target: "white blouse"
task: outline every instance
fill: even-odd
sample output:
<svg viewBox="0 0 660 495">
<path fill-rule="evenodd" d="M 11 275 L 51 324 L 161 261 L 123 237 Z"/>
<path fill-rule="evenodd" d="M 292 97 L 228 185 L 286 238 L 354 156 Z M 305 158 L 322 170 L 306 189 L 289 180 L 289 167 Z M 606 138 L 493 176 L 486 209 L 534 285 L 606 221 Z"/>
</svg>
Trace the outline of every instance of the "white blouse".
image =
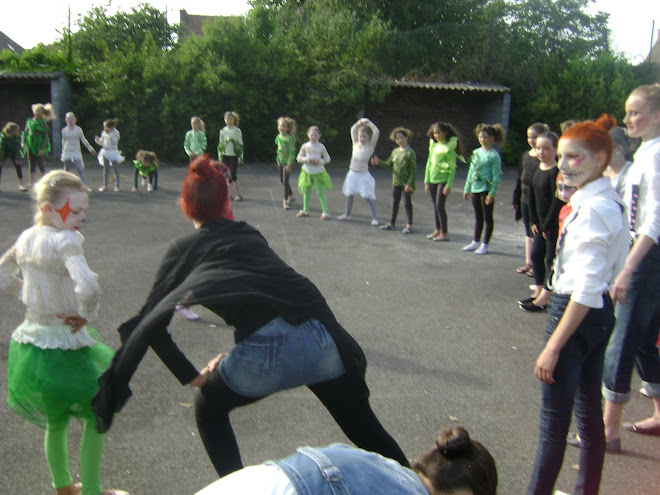
<svg viewBox="0 0 660 495">
<path fill-rule="evenodd" d="M 302 169 L 307 173 L 311 175 L 319 174 L 325 170 L 324 166 L 330 162 L 330 157 L 324 145 L 320 142 L 312 143 L 308 141 L 302 145 L 297 156 L 297 161 L 302 164 Z M 309 160 L 317 160 L 319 164 L 311 164 Z"/>
<path fill-rule="evenodd" d="M 375 151 L 375 148 L 379 138 L 379 130 L 368 118 L 357 122 L 351 127 L 351 136 L 353 144 L 353 148 L 349 168 L 356 173 L 361 173 L 368 172 L 369 160 Z M 359 137 L 358 128 L 364 125 L 370 128 L 373 133 L 369 142 L 363 145 L 359 141 Z"/>
<path fill-rule="evenodd" d="M 67 126 L 62 129 L 62 147 L 61 160 L 64 161 L 76 159 L 82 159 L 80 144 L 81 141 L 89 151 L 91 154 L 94 150 L 94 149 L 85 137 L 83 131 L 79 126 L 75 125 L 72 130 Z"/>
<path fill-rule="evenodd" d="M 47 226 L 35 226 L 24 231 L 13 246 L 0 258 L 0 289 L 19 296 L 26 307 L 25 321 L 12 333 L 12 339 L 22 343 L 29 343 L 41 348 L 76 349 L 96 344 L 85 328 L 73 334 L 71 327 L 64 324 L 57 314 L 75 312 L 90 321 L 96 318 L 101 293 L 96 274 L 90 270 L 85 259 L 82 246 L 84 239 L 79 232 L 71 230 L 60 230 Z M 17 276 L 20 269 L 22 279 Z"/>
<path fill-rule="evenodd" d="M 636 184 L 639 188 L 638 208 L 636 218 L 636 234 L 644 234 L 658 243 L 660 239 L 660 136 L 647 142 L 643 142 L 634 155 L 634 161 L 626 176 L 626 188 L 624 199 L 630 213 L 632 198 L 632 186 Z"/>
<path fill-rule="evenodd" d="M 592 308 L 599 308 L 603 307 L 602 296 L 608 289 L 622 268 L 629 249 L 629 241 L 626 208 L 611 184 L 609 178 L 599 178 L 576 191 L 570 200 L 573 210 L 565 220 L 563 233 L 557 243 L 561 244 L 554 263 L 553 291 L 562 294 L 571 294 L 571 300 Z"/>
</svg>

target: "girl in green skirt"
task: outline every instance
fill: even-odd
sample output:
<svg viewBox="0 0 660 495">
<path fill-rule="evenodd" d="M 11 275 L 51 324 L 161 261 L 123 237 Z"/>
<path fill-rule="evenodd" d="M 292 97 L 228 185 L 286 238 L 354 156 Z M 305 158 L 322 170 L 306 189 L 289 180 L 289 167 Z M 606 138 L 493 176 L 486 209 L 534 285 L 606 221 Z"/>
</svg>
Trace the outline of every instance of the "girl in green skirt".
<svg viewBox="0 0 660 495">
<path fill-rule="evenodd" d="M 113 351 L 98 340 L 98 334 L 86 323 L 96 317 L 100 295 L 96 274 L 88 267 L 82 248 L 83 236 L 78 232 L 82 226 L 88 206 L 87 188 L 77 176 L 62 170 L 47 173 L 35 186 L 36 210 L 34 226 L 24 231 L 13 246 L 0 259 L 0 289 L 20 297 L 26 308 L 25 318 L 12 334 L 8 358 L 8 405 L 16 413 L 45 430 L 45 453 L 56 495 L 126 495 L 124 491 L 102 490 L 100 480 L 100 467 L 104 444 L 104 435 L 98 433 L 94 416 L 90 408 L 91 399 L 98 389 L 97 380 L 112 358 Z M 71 416 L 80 419 L 83 424 L 81 443 L 81 483 L 74 483 L 68 468 L 67 429 Z"/>
</svg>

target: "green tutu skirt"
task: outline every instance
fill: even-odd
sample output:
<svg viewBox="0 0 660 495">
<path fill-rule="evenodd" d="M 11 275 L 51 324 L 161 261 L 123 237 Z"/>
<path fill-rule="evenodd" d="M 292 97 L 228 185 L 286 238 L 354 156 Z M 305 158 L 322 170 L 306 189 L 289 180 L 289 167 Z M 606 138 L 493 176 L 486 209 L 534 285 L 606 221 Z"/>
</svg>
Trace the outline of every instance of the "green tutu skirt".
<svg viewBox="0 0 660 495">
<path fill-rule="evenodd" d="M 298 181 L 298 190 L 300 194 L 304 194 L 304 191 L 312 187 L 316 188 L 318 184 L 324 189 L 328 191 L 332 190 L 333 187 L 330 176 L 326 170 L 320 173 L 311 175 L 303 170 L 301 170 Z"/>
<path fill-rule="evenodd" d="M 89 403 L 98 389 L 97 379 L 108 366 L 114 353 L 113 349 L 100 342 L 97 331 L 87 326 L 87 331 L 97 343 L 93 346 L 73 350 L 53 349 L 44 349 L 31 345 L 10 340 L 8 360 L 8 392 L 7 401 L 10 408 L 20 416 L 42 428 L 46 428 L 47 420 L 58 421 L 71 416 L 82 419 L 95 419 Z"/>
</svg>

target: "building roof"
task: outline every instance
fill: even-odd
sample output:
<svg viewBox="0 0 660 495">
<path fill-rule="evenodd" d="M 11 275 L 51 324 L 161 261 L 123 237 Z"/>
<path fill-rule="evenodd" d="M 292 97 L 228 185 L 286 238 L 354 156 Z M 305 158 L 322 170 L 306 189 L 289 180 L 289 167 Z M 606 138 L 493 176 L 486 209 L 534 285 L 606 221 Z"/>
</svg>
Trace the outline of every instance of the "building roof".
<svg viewBox="0 0 660 495">
<path fill-rule="evenodd" d="M 7 49 L 12 51 L 20 55 L 24 50 L 23 48 L 7 36 L 2 32 L 0 32 L 0 51 Z"/>
<path fill-rule="evenodd" d="M 472 83 L 428 82 L 403 79 L 399 80 L 395 79 L 389 79 L 374 82 L 377 84 L 393 87 L 412 88 L 437 89 L 463 91 L 492 92 L 498 92 L 507 93 L 511 91 L 507 86 Z"/>
<path fill-rule="evenodd" d="M 18 72 L 14 73 L 10 72 L 0 71 L 0 80 L 40 80 L 42 81 L 59 79 L 64 73 L 59 71 L 47 72 Z"/>
</svg>

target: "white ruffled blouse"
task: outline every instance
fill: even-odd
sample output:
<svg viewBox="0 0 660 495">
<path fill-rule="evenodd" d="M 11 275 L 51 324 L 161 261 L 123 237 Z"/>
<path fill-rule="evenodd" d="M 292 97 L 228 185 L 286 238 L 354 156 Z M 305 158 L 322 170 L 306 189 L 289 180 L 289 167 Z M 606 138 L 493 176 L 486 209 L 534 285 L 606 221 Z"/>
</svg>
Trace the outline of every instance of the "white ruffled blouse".
<svg viewBox="0 0 660 495">
<path fill-rule="evenodd" d="M 96 341 L 90 336 L 85 327 L 75 333 L 55 315 L 75 312 L 90 321 L 96 319 L 101 291 L 97 281 L 97 276 L 88 266 L 83 253 L 83 236 L 75 230 L 60 230 L 47 226 L 34 226 L 24 231 L 13 246 L 0 258 L 0 289 L 18 296 L 26 307 L 25 319 L 12 334 L 12 339 L 20 343 L 28 343 L 44 349 L 75 349 L 95 345 Z"/>
</svg>

